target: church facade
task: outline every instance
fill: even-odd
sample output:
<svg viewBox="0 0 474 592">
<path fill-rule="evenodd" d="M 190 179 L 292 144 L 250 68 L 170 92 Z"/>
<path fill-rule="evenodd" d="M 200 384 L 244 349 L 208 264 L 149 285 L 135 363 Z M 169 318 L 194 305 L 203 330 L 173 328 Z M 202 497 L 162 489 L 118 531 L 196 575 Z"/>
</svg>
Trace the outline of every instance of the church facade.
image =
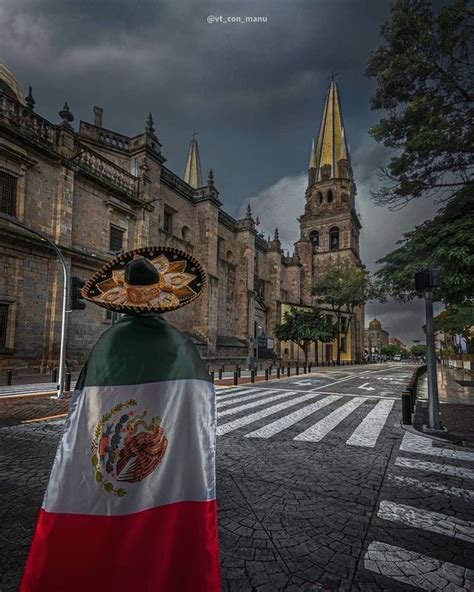
<svg viewBox="0 0 474 592">
<path fill-rule="evenodd" d="M 212 170 L 204 181 L 196 137 L 190 143 L 183 177 L 169 169 L 150 114 L 141 133 L 131 137 L 104 127 L 102 109 L 95 107 L 93 123 L 82 121 L 74 128 L 74 117 L 67 103 L 59 112 L 60 122 L 52 123 L 37 113 L 31 90 L 26 97 L 7 67 L 0 63 L 0 212 L 47 235 L 63 252 L 71 278 L 82 282 L 117 252 L 147 245 L 169 245 L 189 252 L 199 260 L 209 275 L 205 293 L 188 307 L 168 313 L 165 318 L 190 335 L 209 364 L 243 363 L 253 357 L 264 359 L 303 360 L 303 354 L 296 345 L 271 342 L 274 329 L 290 306 L 311 306 L 310 288 L 315 279 L 336 262 L 359 267 L 359 222 L 355 209 L 355 186 L 345 139 L 337 84 L 332 81 L 328 91 L 320 133 L 312 149 L 305 211 L 299 218 L 301 233 L 292 256 L 284 255 L 276 228 L 274 238 L 267 240 L 258 232 L 250 208 L 241 220 L 229 215 L 223 208 Z M 0 368 L 45 368 L 57 365 L 61 330 L 62 276 L 57 257 L 40 238 L 0 217 Z M 87 304 L 84 310 L 71 310 L 67 316 L 67 357 L 70 368 L 82 364 L 91 346 L 112 321 L 106 310 Z M 357 312 L 344 344 L 342 359 L 350 360 L 363 355 L 363 310 Z M 330 359 L 335 353 L 335 344 L 327 344 L 325 351 L 311 351 L 310 360 Z"/>
</svg>

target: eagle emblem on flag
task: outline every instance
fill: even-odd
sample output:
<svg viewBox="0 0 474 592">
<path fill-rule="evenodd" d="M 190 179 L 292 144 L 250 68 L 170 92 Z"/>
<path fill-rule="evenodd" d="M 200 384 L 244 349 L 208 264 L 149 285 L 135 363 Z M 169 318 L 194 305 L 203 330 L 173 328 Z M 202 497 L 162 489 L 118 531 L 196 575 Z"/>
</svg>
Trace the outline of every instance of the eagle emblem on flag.
<svg viewBox="0 0 474 592">
<path fill-rule="evenodd" d="M 147 420 L 147 410 L 138 415 L 136 411 L 137 402 L 131 399 L 115 406 L 99 420 L 95 428 L 91 446 L 92 462 L 96 481 L 107 493 L 121 497 L 127 494 L 127 490 L 116 485 L 122 483 L 136 483 L 148 476 L 158 467 L 167 449 L 168 441 L 163 428 L 161 416 L 156 415 Z"/>
</svg>

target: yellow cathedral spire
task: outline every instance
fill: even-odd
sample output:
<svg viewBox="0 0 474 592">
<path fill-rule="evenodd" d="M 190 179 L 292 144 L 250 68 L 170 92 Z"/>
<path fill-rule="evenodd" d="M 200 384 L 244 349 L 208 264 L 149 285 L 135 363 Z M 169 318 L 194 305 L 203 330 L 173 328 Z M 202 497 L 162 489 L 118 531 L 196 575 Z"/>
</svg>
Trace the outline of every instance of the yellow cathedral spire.
<svg viewBox="0 0 474 592">
<path fill-rule="evenodd" d="M 330 178 L 352 178 L 349 154 L 346 142 L 338 87 L 336 81 L 332 80 L 331 81 L 327 94 L 320 128 L 315 148 L 313 140 L 313 147 L 310 162 L 310 168 L 315 170 L 313 177 L 315 182 Z"/>
<path fill-rule="evenodd" d="M 198 144 L 196 138 L 196 132 L 194 132 L 190 143 L 185 168 L 184 177 L 184 181 L 196 189 L 203 186 L 201 167 L 199 153 Z"/>
</svg>

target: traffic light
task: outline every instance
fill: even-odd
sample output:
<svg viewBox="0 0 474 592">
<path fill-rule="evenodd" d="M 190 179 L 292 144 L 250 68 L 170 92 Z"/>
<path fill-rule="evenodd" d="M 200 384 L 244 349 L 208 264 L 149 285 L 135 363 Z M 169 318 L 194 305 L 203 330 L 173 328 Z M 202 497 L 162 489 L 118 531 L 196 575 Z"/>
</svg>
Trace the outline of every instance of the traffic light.
<svg viewBox="0 0 474 592">
<path fill-rule="evenodd" d="M 81 291 L 85 284 L 85 282 L 79 278 L 72 276 L 71 279 L 71 310 L 81 310 L 85 309 L 86 303 L 82 298 Z"/>
<path fill-rule="evenodd" d="M 431 268 L 433 269 L 425 269 L 415 273 L 414 280 L 415 278 L 415 289 L 418 291 L 422 291 L 431 290 L 440 286 L 441 277 L 440 270 Z"/>
</svg>

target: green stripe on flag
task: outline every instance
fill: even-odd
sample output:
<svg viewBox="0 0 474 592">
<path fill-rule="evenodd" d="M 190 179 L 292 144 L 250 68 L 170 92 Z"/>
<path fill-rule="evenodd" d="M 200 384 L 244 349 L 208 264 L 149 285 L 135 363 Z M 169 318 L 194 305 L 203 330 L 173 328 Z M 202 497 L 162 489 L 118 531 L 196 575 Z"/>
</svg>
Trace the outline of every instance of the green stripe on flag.
<svg viewBox="0 0 474 592">
<path fill-rule="evenodd" d="M 76 389 L 81 389 L 88 386 L 106 386 L 140 384 L 152 382 L 187 379 L 211 380 L 194 344 L 187 336 L 167 322 L 157 313 L 136 314 L 123 317 L 109 329 L 103 333 L 94 347 L 79 377 Z"/>
</svg>

